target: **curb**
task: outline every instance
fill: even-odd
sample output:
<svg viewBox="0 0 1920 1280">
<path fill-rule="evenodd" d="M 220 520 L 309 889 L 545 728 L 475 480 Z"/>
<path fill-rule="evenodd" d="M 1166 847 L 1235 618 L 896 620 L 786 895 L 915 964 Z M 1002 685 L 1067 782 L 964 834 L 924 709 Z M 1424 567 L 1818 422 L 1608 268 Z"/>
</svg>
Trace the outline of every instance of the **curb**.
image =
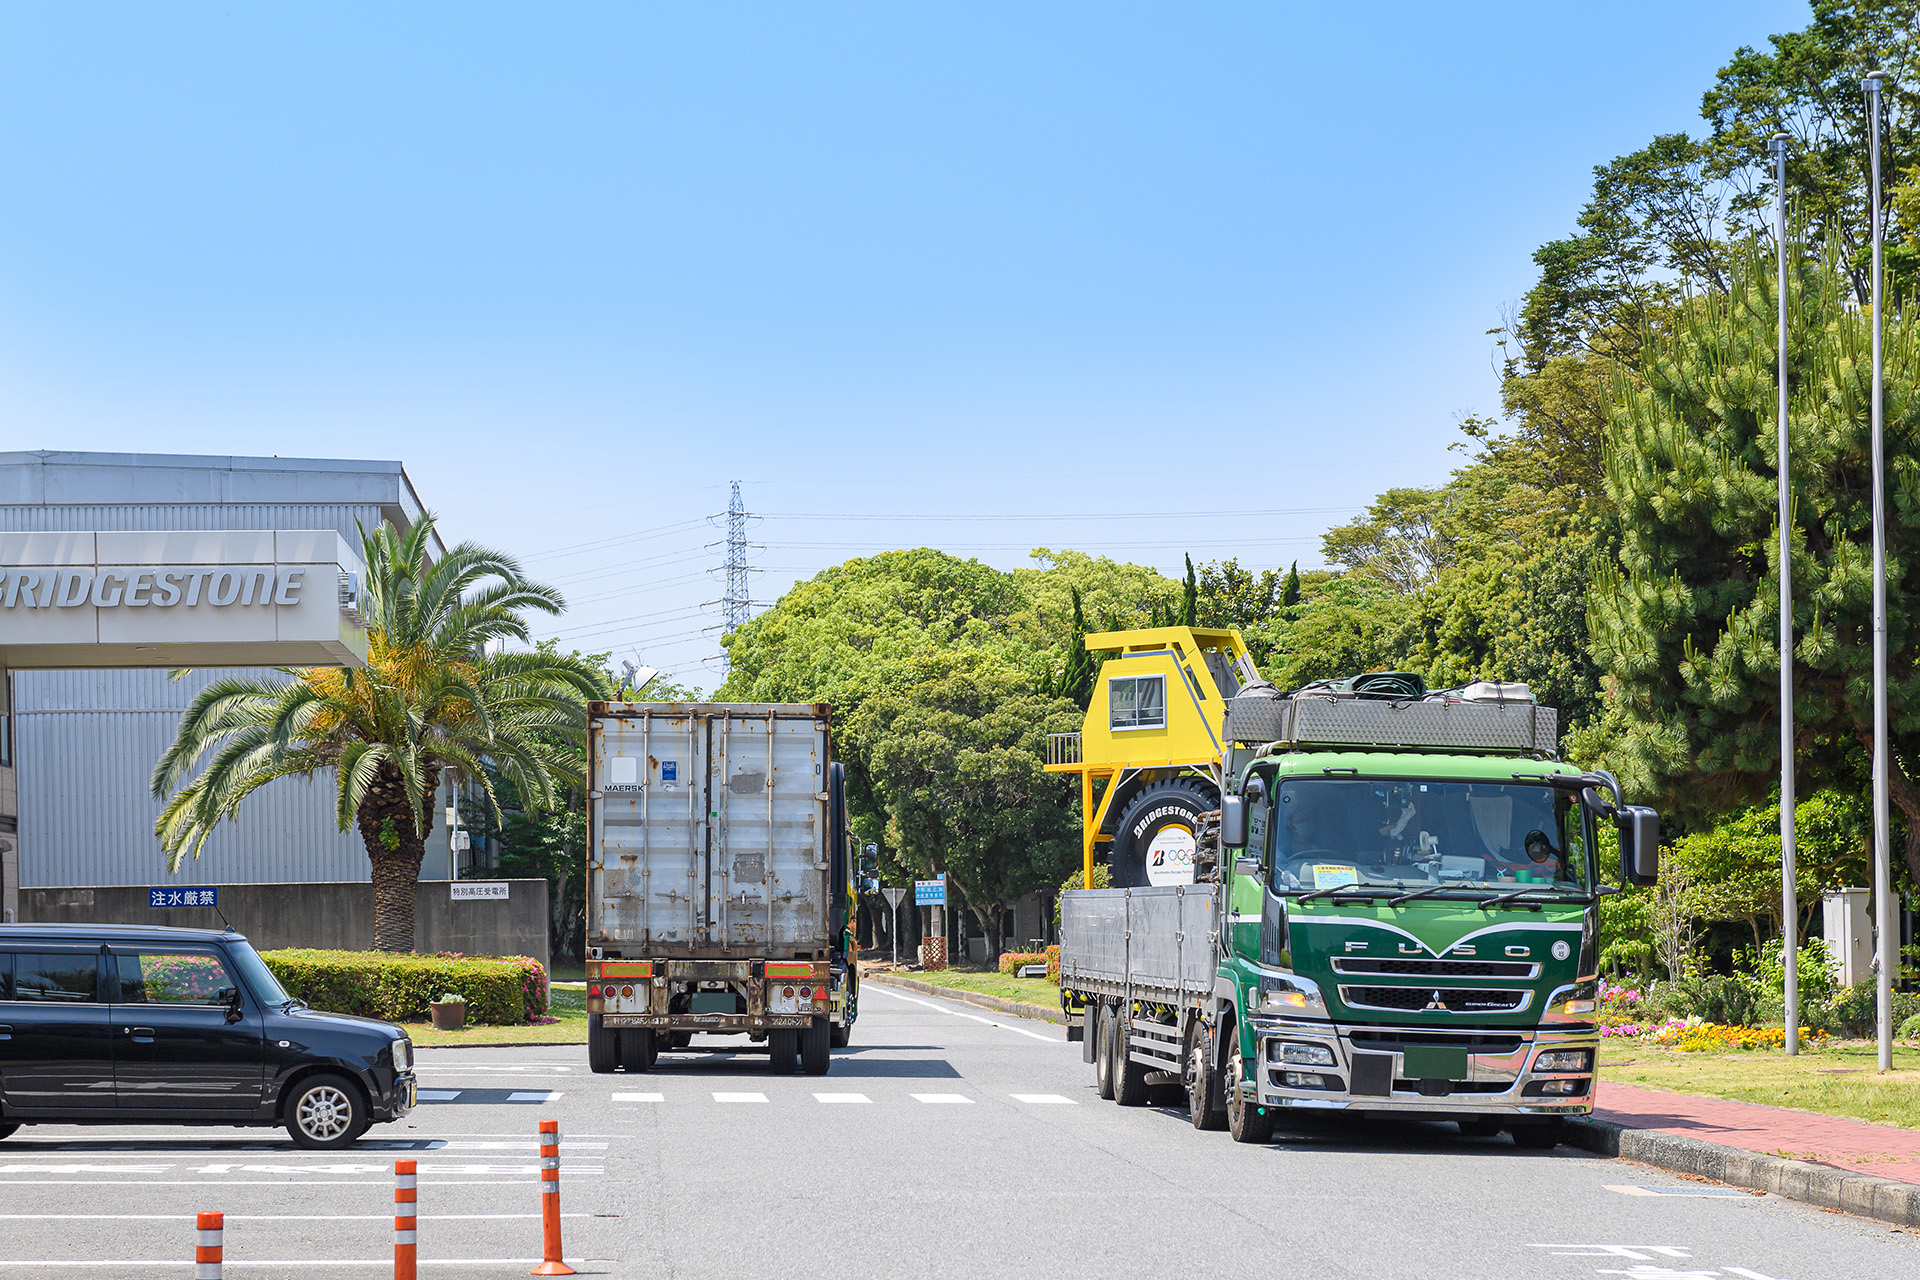
<svg viewBox="0 0 1920 1280">
<path fill-rule="evenodd" d="M 1630 1160 L 1674 1172 L 1699 1176 L 1739 1187 L 1763 1191 L 1824 1208 L 1839 1210 L 1903 1226 L 1920 1226 L 1920 1184 L 1845 1171 L 1830 1166 L 1747 1151 L 1662 1132 L 1632 1128 L 1604 1120 L 1585 1118 L 1568 1122 L 1566 1143 L 1598 1154 Z"/>
<path fill-rule="evenodd" d="M 909 979 L 868 973 L 861 975 L 863 981 L 871 981 L 882 985 L 895 986 L 1029 1019 L 1064 1025 L 1065 1017 L 1059 1010 Z"/>
<path fill-rule="evenodd" d="M 569 1040 L 567 1041 L 516 1041 L 494 1042 L 461 1042 L 431 1045 L 415 1044 L 415 1051 L 440 1049 L 485 1048 L 562 1047 L 584 1046 L 585 1040 Z"/>
</svg>

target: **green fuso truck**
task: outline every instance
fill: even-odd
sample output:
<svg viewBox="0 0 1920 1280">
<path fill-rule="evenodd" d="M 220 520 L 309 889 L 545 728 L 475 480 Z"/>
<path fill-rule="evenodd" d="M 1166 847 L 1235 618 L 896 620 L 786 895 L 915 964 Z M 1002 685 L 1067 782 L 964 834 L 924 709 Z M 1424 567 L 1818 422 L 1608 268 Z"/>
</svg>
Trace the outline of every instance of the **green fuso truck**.
<svg viewBox="0 0 1920 1280">
<path fill-rule="evenodd" d="M 1101 1095 L 1137 1107 L 1159 1090 L 1183 1089 L 1196 1128 L 1227 1128 L 1237 1142 L 1266 1141 L 1280 1111 L 1366 1111 L 1455 1120 L 1469 1134 L 1508 1132 L 1520 1146 L 1552 1145 L 1563 1117 L 1591 1112 L 1598 1039 L 1596 1016 L 1600 900 L 1618 888 L 1602 882 L 1601 834 L 1607 823 L 1618 829 L 1619 879 L 1642 886 L 1657 878 L 1658 815 L 1624 803 L 1616 780 L 1557 760 L 1557 713 L 1534 703 L 1524 686 L 1490 682 L 1430 695 L 1411 677 L 1377 676 L 1322 683 L 1287 692 L 1254 683 L 1226 700 L 1217 842 L 1201 831 L 1192 883 L 1067 892 L 1061 900 L 1062 998 L 1070 1039 L 1082 1040 Z"/>
</svg>

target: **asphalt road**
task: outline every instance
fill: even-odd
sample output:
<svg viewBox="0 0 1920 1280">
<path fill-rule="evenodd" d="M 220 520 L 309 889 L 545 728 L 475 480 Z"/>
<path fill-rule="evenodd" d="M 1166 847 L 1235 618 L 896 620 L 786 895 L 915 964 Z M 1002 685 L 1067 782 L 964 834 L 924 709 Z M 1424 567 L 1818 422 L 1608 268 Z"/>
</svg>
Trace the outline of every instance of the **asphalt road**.
<svg viewBox="0 0 1920 1280">
<path fill-rule="evenodd" d="M 421 1272 L 437 1278 L 522 1276 L 539 1257 L 536 1121 L 561 1121 L 565 1255 L 582 1273 L 626 1277 L 1034 1277 L 1237 1276 L 1707 1280 L 1890 1279 L 1920 1275 L 1920 1240 L 1880 1224 L 1571 1151 L 1521 1152 L 1502 1139 L 1462 1139 L 1451 1126 L 1330 1122 L 1251 1148 L 1190 1128 L 1183 1110 L 1123 1109 L 1095 1097 L 1089 1069 L 1055 1028 L 869 984 L 853 1043 L 826 1077 L 772 1076 L 755 1056 L 670 1055 L 648 1076 L 591 1076 L 581 1048 L 421 1050 L 422 1105 L 402 1124 L 377 1127 L 347 1154 L 300 1153 L 276 1130 L 45 1127 L 26 1129 L 0 1145 L 0 1280 L 16 1275 L 191 1276 L 194 1211 L 225 1211 L 228 1273 L 242 1277 L 390 1276 L 392 1159 L 418 1160 Z"/>
</svg>

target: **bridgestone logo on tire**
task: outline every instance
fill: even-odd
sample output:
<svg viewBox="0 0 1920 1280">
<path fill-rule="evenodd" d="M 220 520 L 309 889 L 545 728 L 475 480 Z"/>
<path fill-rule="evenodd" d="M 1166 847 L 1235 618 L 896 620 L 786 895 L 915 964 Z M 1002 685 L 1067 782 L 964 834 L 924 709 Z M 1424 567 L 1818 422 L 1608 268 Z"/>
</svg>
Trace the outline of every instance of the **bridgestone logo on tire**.
<svg viewBox="0 0 1920 1280">
<path fill-rule="evenodd" d="M 1193 810 L 1183 805 L 1167 804 L 1152 810 L 1141 818 L 1134 826 L 1132 834 L 1135 840 L 1141 838 L 1152 824 L 1162 818 L 1173 817 L 1189 821 L 1193 815 Z"/>
</svg>

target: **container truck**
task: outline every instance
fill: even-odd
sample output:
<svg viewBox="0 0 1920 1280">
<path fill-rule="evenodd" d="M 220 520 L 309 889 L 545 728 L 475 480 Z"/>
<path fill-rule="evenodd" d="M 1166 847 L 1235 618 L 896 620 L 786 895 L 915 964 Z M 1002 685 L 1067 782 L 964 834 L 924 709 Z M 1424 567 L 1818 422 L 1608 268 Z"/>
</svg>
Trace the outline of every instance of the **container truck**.
<svg viewBox="0 0 1920 1280">
<path fill-rule="evenodd" d="M 832 1048 L 846 1046 L 857 1014 L 857 971 L 853 964 L 854 865 L 846 819 L 844 776 L 829 747 L 830 707 L 824 704 L 594 702 L 589 707 L 589 850 L 587 909 L 588 1058 L 593 1072 L 650 1071 L 662 1050 L 692 1048 L 692 1036 L 742 1037 L 768 1054 L 773 1072 L 827 1073 Z"/>
<path fill-rule="evenodd" d="M 1417 675 L 1385 672 L 1282 691 L 1260 681 L 1237 636 L 1164 628 L 1088 638 L 1120 653 L 1103 668 L 1082 736 L 1051 747 L 1051 769 L 1082 773 L 1088 882 L 1096 844 L 1109 844 L 1115 887 L 1064 893 L 1061 908 L 1061 1003 L 1103 1097 L 1142 1106 L 1157 1088 L 1183 1092 L 1195 1127 L 1228 1129 L 1237 1142 L 1265 1141 L 1282 1111 L 1377 1112 L 1455 1120 L 1469 1133 L 1510 1132 L 1517 1145 L 1552 1145 L 1562 1117 L 1590 1113 L 1597 1051 L 1599 916 L 1603 827 L 1616 828 L 1621 881 L 1645 886 L 1657 877 L 1658 817 L 1625 802 L 1614 778 L 1557 760 L 1557 714 L 1511 682 L 1429 693 Z M 1218 754 L 1201 759 L 1195 741 L 1217 743 Z M 1107 788 L 1093 801 L 1091 771 Z"/>
</svg>

